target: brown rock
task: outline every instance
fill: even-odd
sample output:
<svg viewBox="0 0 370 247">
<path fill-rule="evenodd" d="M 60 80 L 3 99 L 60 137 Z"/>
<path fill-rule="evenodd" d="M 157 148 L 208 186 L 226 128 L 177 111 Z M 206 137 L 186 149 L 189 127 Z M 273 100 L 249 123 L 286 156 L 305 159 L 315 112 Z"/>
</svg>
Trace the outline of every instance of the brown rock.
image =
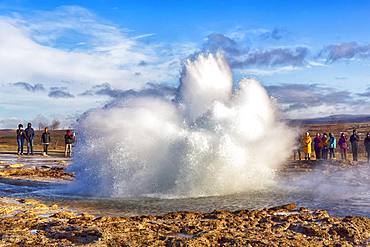
<svg viewBox="0 0 370 247">
<path fill-rule="evenodd" d="M 290 204 L 281 205 L 283 206 L 272 207 L 271 210 L 276 210 L 274 211 L 282 210 L 286 210 L 291 211 L 296 209 L 297 207 L 296 203 L 288 203 Z"/>
<path fill-rule="evenodd" d="M 75 218 L 76 216 L 76 214 L 72 212 L 65 211 L 61 211 L 59 212 L 54 214 L 50 217 L 64 219 L 68 219 Z"/>
</svg>

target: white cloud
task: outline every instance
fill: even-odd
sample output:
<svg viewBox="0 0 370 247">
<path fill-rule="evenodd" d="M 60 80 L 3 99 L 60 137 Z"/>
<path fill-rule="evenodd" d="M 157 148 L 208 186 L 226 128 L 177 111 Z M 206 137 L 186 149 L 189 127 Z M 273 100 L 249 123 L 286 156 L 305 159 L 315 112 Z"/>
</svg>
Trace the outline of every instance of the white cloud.
<svg viewBox="0 0 370 247">
<path fill-rule="evenodd" d="M 132 31 L 118 27 L 101 19 L 86 9 L 74 6 L 58 8 L 54 11 L 25 14 L 16 14 L 0 17 L 0 84 L 3 88 L 0 92 L 0 119 L 31 119 L 31 114 L 36 115 L 40 113 L 65 115 L 71 112 L 81 112 L 98 105 L 96 97 L 91 97 L 63 99 L 50 99 L 47 95 L 50 87 L 61 86 L 66 87 L 71 94 L 76 95 L 89 89 L 95 85 L 108 82 L 116 89 L 137 89 L 142 87 L 148 82 L 159 83 L 172 81 L 176 84 L 181 64 L 181 60 L 195 51 L 196 45 L 189 43 L 179 44 L 147 43 L 140 41 L 155 34 L 138 34 L 134 35 Z M 19 81 L 33 84 L 42 83 L 45 88 L 45 92 L 31 93 L 14 89 L 11 84 Z M 99 103 L 105 102 L 107 98 L 103 97 L 98 99 Z M 145 66 L 139 64 L 144 62 Z"/>
<path fill-rule="evenodd" d="M 178 66 L 184 55 L 181 51 L 183 44 L 167 46 L 159 43 L 155 44 L 141 43 L 140 39 L 154 34 L 142 34 L 130 37 L 126 30 L 105 22 L 86 9 L 74 6 L 62 7 L 50 12 L 39 12 L 31 16 L 16 16 L 0 18 L 0 71 L 2 75 L 1 82 L 8 82 L 21 81 L 34 82 L 53 83 L 61 81 L 66 81 L 93 85 L 99 83 L 108 82 L 120 89 L 139 88 L 149 81 L 163 82 L 174 79 L 175 74 L 172 66 L 176 61 Z M 195 45 L 184 44 L 186 48 L 195 51 Z M 145 61 L 148 65 L 143 68 L 138 66 L 141 61 Z M 66 40 L 74 45 L 65 44 Z"/>
<path fill-rule="evenodd" d="M 94 83 L 104 81 L 111 81 L 114 83 L 127 79 L 127 87 L 136 86 L 132 82 L 133 76 L 131 71 L 118 68 L 119 65 L 115 49 L 123 55 L 127 56 L 127 60 L 131 63 L 134 61 L 138 61 L 148 58 L 145 54 L 139 53 L 127 52 L 127 45 L 122 44 L 109 50 L 101 50 L 99 55 L 98 52 L 85 52 L 65 51 L 54 48 L 41 45 L 33 41 L 21 28 L 17 27 L 12 24 L 5 21 L 0 21 L 0 70 L 2 82 L 14 82 L 18 81 L 54 83 L 60 81 L 85 82 Z"/>
<path fill-rule="evenodd" d="M 42 114 L 50 118 L 67 119 L 90 108 L 99 106 L 110 99 L 105 96 L 78 96 L 82 93 L 99 84 L 108 83 L 115 89 L 125 90 L 142 88 L 147 82 L 177 84 L 182 60 L 199 49 L 196 43 L 167 43 L 155 42 L 156 33 L 140 33 L 118 26 L 100 18 L 85 8 L 74 6 L 59 7 L 52 11 L 41 11 L 26 13 L 17 13 L 6 16 L 0 16 L 0 86 L 0 128 L 16 122 L 20 119 L 32 120 L 37 114 Z M 263 55 L 269 55 L 271 51 L 289 49 L 286 43 L 271 43 L 270 39 L 261 41 L 260 35 L 272 31 L 268 29 L 259 29 L 247 30 L 239 27 L 229 32 L 229 37 L 243 44 L 255 53 L 269 48 L 268 52 L 259 52 Z M 328 66 L 323 59 L 318 58 L 314 61 L 306 54 L 298 67 L 283 62 L 277 66 L 264 67 L 257 65 L 235 70 L 242 75 L 255 76 L 274 76 L 291 72 L 319 67 Z M 301 117 L 351 112 L 354 108 L 348 104 L 323 104 L 305 109 L 292 109 L 286 112 L 292 117 Z M 75 98 L 51 98 L 47 95 L 52 87 L 62 87 Z M 33 85 L 39 84 L 43 86 L 45 90 L 30 92 L 11 86 L 17 82 L 24 82 Z M 365 106 L 360 109 L 365 112 L 370 112 Z M 303 48 L 310 49 L 306 44 Z M 258 44 L 262 46 L 260 50 Z"/>
</svg>

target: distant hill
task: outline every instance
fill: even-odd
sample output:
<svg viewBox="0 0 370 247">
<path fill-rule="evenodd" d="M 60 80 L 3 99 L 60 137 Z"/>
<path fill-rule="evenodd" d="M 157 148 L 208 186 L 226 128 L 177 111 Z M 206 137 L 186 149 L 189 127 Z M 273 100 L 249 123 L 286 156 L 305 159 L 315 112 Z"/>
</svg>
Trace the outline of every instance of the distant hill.
<svg viewBox="0 0 370 247">
<path fill-rule="evenodd" d="M 345 114 L 341 114 L 339 115 L 334 115 L 323 117 L 318 118 L 300 119 L 293 119 L 287 120 L 292 124 L 323 124 L 344 123 L 353 123 L 370 122 L 370 115 L 357 115 Z"/>
</svg>

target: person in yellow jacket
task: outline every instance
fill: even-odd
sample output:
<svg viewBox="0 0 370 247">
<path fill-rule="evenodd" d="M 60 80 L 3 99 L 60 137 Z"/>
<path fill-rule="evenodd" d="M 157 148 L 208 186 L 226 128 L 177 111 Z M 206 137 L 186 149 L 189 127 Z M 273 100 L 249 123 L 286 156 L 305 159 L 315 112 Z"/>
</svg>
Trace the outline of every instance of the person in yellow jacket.
<svg viewBox="0 0 370 247">
<path fill-rule="evenodd" d="M 306 134 L 303 138 L 303 149 L 305 156 L 305 160 L 310 160 L 311 158 L 311 154 L 312 150 L 311 145 L 312 147 L 312 139 L 309 133 L 310 132 L 306 132 Z"/>
</svg>

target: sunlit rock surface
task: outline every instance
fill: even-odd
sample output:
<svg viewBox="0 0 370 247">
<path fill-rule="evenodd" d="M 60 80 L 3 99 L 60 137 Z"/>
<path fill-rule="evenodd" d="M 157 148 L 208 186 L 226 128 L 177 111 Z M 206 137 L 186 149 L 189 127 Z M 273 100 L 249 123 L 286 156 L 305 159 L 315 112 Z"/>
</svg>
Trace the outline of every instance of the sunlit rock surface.
<svg viewBox="0 0 370 247">
<path fill-rule="evenodd" d="M 102 217 L 61 208 L 57 205 L 46 205 L 36 200 L 24 199 L 0 198 L 0 234 L 1 238 L 0 245 L 5 246 L 19 245 L 28 246 L 69 246 L 85 244 L 91 246 L 250 246 L 314 246 L 331 245 L 346 246 L 359 245 L 365 246 L 369 244 L 370 232 L 370 219 L 365 217 L 350 217 L 340 218 L 330 216 L 327 211 L 321 210 L 312 211 L 305 208 L 297 208 L 295 203 L 263 210 L 215 211 L 210 213 L 188 212 L 179 212 L 156 216 L 118 217 Z"/>
</svg>

